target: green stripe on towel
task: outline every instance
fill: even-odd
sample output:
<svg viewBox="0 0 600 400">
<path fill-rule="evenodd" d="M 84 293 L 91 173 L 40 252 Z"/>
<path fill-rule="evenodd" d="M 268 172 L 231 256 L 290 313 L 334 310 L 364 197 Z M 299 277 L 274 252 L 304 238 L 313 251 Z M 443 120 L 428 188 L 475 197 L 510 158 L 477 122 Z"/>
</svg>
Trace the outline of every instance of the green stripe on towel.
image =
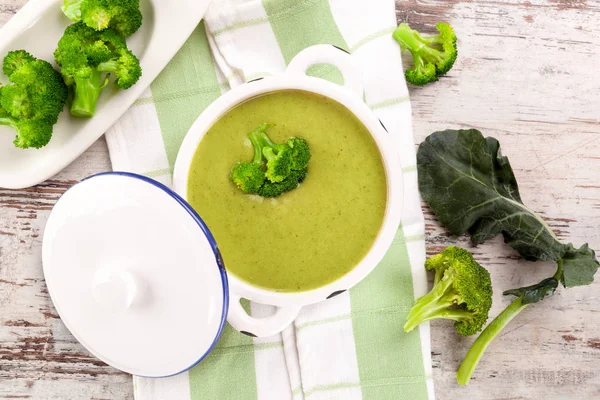
<svg viewBox="0 0 600 400">
<path fill-rule="evenodd" d="M 381 263 L 367 278 L 350 291 L 352 318 L 362 391 L 364 400 L 395 400 L 399 397 L 393 393 L 402 393 L 402 398 L 414 400 L 427 400 L 426 375 L 409 380 L 399 379 L 408 376 L 413 376 L 415 370 L 424 371 L 420 338 L 418 329 L 406 335 L 402 328 L 406 316 L 414 300 L 411 269 L 403 231 L 399 229 L 391 246 Z M 380 311 L 392 308 L 399 311 L 394 313 Z M 389 290 L 390 285 L 394 287 L 393 291 Z M 383 378 L 387 383 L 381 384 Z"/>
<path fill-rule="evenodd" d="M 209 354 L 206 359 L 189 371 L 190 393 L 192 400 L 241 399 L 248 400 L 257 400 L 257 395 L 254 356 L 254 348 L 252 338 L 241 334 L 227 325 L 214 351 Z"/>
<path fill-rule="evenodd" d="M 193 123 L 205 108 L 221 95 L 221 90 L 213 64 L 203 21 L 177 54 L 151 85 L 151 89 L 160 125 L 168 160 L 171 167 L 173 166 L 180 146 L 185 135 Z"/>
<path fill-rule="evenodd" d="M 221 95 L 222 85 L 218 82 L 203 23 L 201 23 L 167 67 L 151 85 L 152 97 L 154 101 L 170 166 L 174 165 L 178 150 L 185 135 L 195 120 L 205 108 Z M 199 364 L 189 371 L 190 396 L 192 400 L 234 399 L 257 400 L 254 347 L 252 338 L 242 335 L 227 325 L 215 349 Z M 153 171 L 149 173 L 155 175 L 166 171 Z M 245 302 L 244 306 L 249 310 L 249 304 Z M 264 349 L 270 347 L 265 344 Z"/>
<path fill-rule="evenodd" d="M 202 362 L 189 371 L 190 400 L 204 400 L 231 399 L 258 400 L 253 339 L 234 330 L 231 326 L 227 324 L 220 339 L 215 348 Z M 247 300 L 243 300 L 242 305 L 246 311 L 250 313 L 250 304 Z"/>
<path fill-rule="evenodd" d="M 336 25 L 328 2 L 321 0 L 305 0 L 301 1 L 285 0 L 263 0 L 264 7 L 286 64 L 290 62 L 293 57 L 302 50 L 315 44 L 332 44 L 347 49 L 347 45 Z"/>
</svg>

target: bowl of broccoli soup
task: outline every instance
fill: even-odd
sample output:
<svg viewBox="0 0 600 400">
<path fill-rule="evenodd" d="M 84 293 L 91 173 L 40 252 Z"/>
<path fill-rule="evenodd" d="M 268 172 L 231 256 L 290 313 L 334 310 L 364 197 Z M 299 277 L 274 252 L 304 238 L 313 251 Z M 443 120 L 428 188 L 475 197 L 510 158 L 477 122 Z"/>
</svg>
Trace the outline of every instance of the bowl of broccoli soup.
<svg viewBox="0 0 600 400">
<path fill-rule="evenodd" d="M 331 45 L 319 45 L 304 50 L 291 61 L 285 74 L 247 83 L 228 92 L 207 108 L 194 124 L 186 136 L 179 152 L 174 169 L 174 188 L 199 214 L 215 237 L 229 276 L 230 302 L 228 320 L 235 329 L 253 336 L 268 336 L 279 332 L 293 321 L 301 307 L 334 297 L 358 283 L 376 267 L 391 244 L 400 222 L 403 190 L 400 163 L 392 140 L 381 123 L 363 102 L 360 78 L 351 63 L 349 55 Z M 343 73 L 343 86 L 305 75 L 306 68 L 315 63 L 332 63 Z M 257 319 L 247 314 L 240 304 L 242 298 L 278 307 L 273 316 Z"/>
</svg>

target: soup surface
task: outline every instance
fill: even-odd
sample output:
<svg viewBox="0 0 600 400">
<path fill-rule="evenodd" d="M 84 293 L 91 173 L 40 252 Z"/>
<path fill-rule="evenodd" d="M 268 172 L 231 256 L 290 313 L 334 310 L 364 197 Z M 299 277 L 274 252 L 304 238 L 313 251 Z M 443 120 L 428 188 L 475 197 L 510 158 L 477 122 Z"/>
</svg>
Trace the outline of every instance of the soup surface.
<svg viewBox="0 0 600 400">
<path fill-rule="evenodd" d="M 344 106 L 323 96 L 298 90 L 289 90 L 270 93 L 248 100 L 225 113 L 205 135 L 194 155 L 188 182 L 188 201 L 204 220 L 215 237 L 229 273 L 256 286 L 282 292 L 300 292 L 323 286 L 343 276 L 356 266 L 369 250 L 383 222 L 387 194 L 385 172 L 377 146 L 364 125 Z M 306 179 L 298 188 L 273 199 L 243 193 L 230 180 L 230 169 L 239 161 L 250 161 L 254 153 L 247 134 L 264 122 L 275 124 L 266 132 L 274 142 L 281 143 L 291 136 L 299 136 L 308 140 L 312 155 Z"/>
</svg>

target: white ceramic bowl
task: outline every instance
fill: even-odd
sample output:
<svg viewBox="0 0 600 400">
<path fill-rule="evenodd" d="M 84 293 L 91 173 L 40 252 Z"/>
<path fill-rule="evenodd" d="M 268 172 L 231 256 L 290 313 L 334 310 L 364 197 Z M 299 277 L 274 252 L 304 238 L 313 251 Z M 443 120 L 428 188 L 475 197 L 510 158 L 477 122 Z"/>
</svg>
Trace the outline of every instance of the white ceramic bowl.
<svg viewBox="0 0 600 400">
<path fill-rule="evenodd" d="M 315 93 L 326 96 L 343 105 L 355 115 L 371 133 L 379 149 L 385 169 L 387 184 L 387 201 L 383 224 L 377 237 L 368 253 L 357 266 L 344 276 L 331 283 L 313 290 L 295 293 L 280 293 L 256 287 L 229 273 L 230 302 L 228 321 L 234 328 L 251 336 L 268 336 L 281 332 L 295 319 L 301 307 L 328 299 L 347 290 L 365 278 L 381 261 L 392 242 L 401 220 L 403 196 L 402 177 L 398 154 L 391 139 L 382 124 L 362 101 L 363 92 L 359 74 L 352 65 L 350 55 L 332 45 L 318 45 L 306 49 L 298 54 L 290 63 L 284 76 L 270 77 L 244 84 L 228 92 L 213 103 L 203 112 L 190 129 L 182 144 L 174 167 L 174 190 L 186 200 L 189 173 L 194 153 L 205 134 L 220 117 L 235 106 L 253 97 L 281 90 L 296 89 Z M 305 72 L 312 64 L 327 63 L 335 65 L 342 73 L 344 80 L 344 86 L 340 86 L 318 78 L 306 76 Z M 259 303 L 277 306 L 277 310 L 272 316 L 264 318 L 255 318 L 247 314 L 240 304 L 241 297 Z"/>
</svg>

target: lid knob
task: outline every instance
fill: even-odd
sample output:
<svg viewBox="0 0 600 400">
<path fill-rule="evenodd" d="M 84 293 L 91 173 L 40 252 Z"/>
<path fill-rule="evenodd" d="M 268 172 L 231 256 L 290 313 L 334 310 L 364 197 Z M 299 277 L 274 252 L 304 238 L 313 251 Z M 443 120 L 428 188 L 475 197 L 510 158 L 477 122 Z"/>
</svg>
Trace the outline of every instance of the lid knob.
<svg viewBox="0 0 600 400">
<path fill-rule="evenodd" d="M 93 275 L 92 290 L 93 297 L 96 302 L 108 311 L 116 313 L 125 311 L 133 304 L 138 292 L 138 287 L 136 280 L 131 272 L 121 268 L 109 267 L 100 267 Z"/>
</svg>

